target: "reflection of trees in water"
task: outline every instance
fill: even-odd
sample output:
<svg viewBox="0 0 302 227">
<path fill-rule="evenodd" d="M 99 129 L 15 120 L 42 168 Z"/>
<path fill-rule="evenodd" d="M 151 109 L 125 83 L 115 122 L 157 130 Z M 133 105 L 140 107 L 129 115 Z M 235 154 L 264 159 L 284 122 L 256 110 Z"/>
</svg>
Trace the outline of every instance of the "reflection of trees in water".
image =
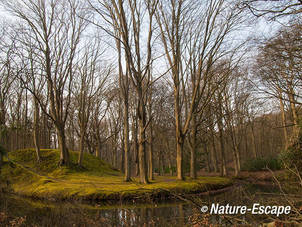
<svg viewBox="0 0 302 227">
<path fill-rule="evenodd" d="M 84 208 L 80 205 L 63 203 L 59 204 L 51 205 L 48 207 L 44 207 L 39 203 L 38 205 L 29 201 L 18 198 L 8 198 L 0 194 L 0 212 L 1 216 L 0 221 L 0 226 L 11 226 L 10 222 L 26 219 L 22 222 L 27 226 L 91 226 L 95 227 L 104 226 L 185 226 L 188 222 L 188 217 L 192 215 L 191 206 L 179 204 L 165 207 L 149 207 L 127 208 L 101 209 Z"/>
<path fill-rule="evenodd" d="M 68 203 L 52 204 L 46 207 L 43 204 L 19 198 L 8 198 L 7 195 L 0 194 L 0 226 L 11 226 L 10 222 L 19 222 L 23 221 L 27 226 L 91 226 L 95 227 L 104 226 L 184 226 L 208 226 L 211 224 L 221 226 L 227 226 L 237 224 L 258 224 L 262 222 L 270 222 L 274 217 L 259 215 L 253 215 L 247 212 L 247 215 L 209 215 L 209 213 L 204 214 L 200 212 L 200 208 L 189 204 L 182 204 L 140 205 L 136 208 L 124 206 L 119 208 L 103 209 L 98 209 L 101 207 L 85 206 L 81 204 Z M 213 203 L 236 205 L 246 205 L 250 208 L 254 202 L 263 205 L 289 205 L 272 185 L 258 185 L 257 187 L 253 186 L 249 187 L 235 187 L 231 190 L 225 193 L 214 196 L 200 196 L 196 195 L 188 196 L 185 198 L 193 201 L 201 206 L 206 204 L 209 206 Z M 289 217 L 281 217 L 282 220 Z"/>
<path fill-rule="evenodd" d="M 246 206 L 251 209 L 256 202 L 262 206 L 286 206 L 290 205 L 293 212 L 289 215 L 282 215 L 278 217 L 276 215 L 252 214 L 251 211 L 247 211 L 244 215 L 239 214 L 233 215 L 209 215 L 209 212 L 204 214 L 193 208 L 193 214 L 190 218 L 192 223 L 201 226 L 207 226 L 210 224 L 214 225 L 233 226 L 243 225 L 252 226 L 258 226 L 262 223 L 270 223 L 277 220 L 281 225 L 279 226 L 297 226 L 292 223 L 301 223 L 302 214 L 297 214 L 295 210 L 297 206 L 302 205 L 302 196 L 297 197 L 297 195 L 284 194 L 277 186 L 270 183 L 263 182 L 263 184 L 253 184 L 235 187 L 231 190 L 225 193 L 215 196 L 204 196 L 200 198 L 194 196 L 186 199 L 192 200 L 195 204 L 208 205 L 209 209 L 212 204 L 224 205 L 228 204 L 231 206 Z"/>
<path fill-rule="evenodd" d="M 184 205 L 180 204 L 173 207 L 149 208 L 144 207 L 133 209 L 121 209 L 120 211 L 119 222 L 121 226 L 172 226 L 170 225 L 179 226 L 185 226 L 191 213 L 187 213 L 191 210 L 189 209 L 185 209 Z"/>
</svg>

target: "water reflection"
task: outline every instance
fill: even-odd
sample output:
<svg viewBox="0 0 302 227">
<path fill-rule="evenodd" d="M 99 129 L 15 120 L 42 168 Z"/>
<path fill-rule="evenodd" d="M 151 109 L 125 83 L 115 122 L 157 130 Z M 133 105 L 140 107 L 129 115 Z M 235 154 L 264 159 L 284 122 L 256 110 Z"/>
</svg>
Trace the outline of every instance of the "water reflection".
<svg viewBox="0 0 302 227">
<path fill-rule="evenodd" d="M 51 204 L 48 206 L 40 202 L 27 200 L 16 197 L 8 197 L 2 194 L 0 198 L 1 203 L 0 208 L 0 226 L 19 226 L 14 223 L 24 220 L 20 223 L 26 226 L 109 226 L 184 226 L 189 223 L 188 217 L 192 214 L 192 210 L 189 204 L 157 204 L 139 205 L 143 207 L 136 208 L 128 205 L 117 207 L 108 207 L 90 206 L 81 204 L 71 203 Z"/>
<path fill-rule="evenodd" d="M 204 214 L 195 206 L 190 203 L 175 203 L 151 204 L 135 205 L 103 206 L 103 204 L 95 204 L 91 205 L 80 203 L 44 203 L 37 201 L 30 200 L 4 194 L 0 194 L 0 226 L 82 226 L 155 226 L 208 226 L 211 224 L 222 226 L 229 226 L 229 223 L 233 223 L 232 217 Z M 261 202 L 268 197 L 256 193 L 263 192 L 276 192 L 276 188 L 269 186 L 259 187 L 237 187 L 225 193 L 215 196 L 210 196 L 192 195 L 189 199 L 201 205 L 215 203 L 223 204 L 244 205 L 254 202 Z M 246 215 L 237 217 L 236 224 L 243 224 L 247 222 L 253 224 L 261 222 L 269 217 L 253 216 Z"/>
</svg>

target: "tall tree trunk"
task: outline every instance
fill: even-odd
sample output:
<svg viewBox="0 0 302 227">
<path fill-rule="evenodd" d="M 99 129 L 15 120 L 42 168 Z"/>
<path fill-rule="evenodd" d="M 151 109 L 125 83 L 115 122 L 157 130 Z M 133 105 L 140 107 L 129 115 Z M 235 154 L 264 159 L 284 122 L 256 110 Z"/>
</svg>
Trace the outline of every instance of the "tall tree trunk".
<svg viewBox="0 0 302 227">
<path fill-rule="evenodd" d="M 164 175 L 165 171 L 163 170 L 165 170 L 164 159 L 164 152 L 162 152 L 164 151 L 160 152 L 160 157 L 159 155 L 160 159 L 160 168 L 159 166 L 161 174 L 162 175 Z"/>
<path fill-rule="evenodd" d="M 145 106 L 143 100 L 142 92 L 139 88 L 138 91 L 138 127 L 138 133 L 139 131 L 138 138 L 138 142 L 139 146 L 138 151 L 139 169 L 140 173 L 139 172 L 140 179 L 140 183 L 144 183 L 144 184 L 148 183 L 147 169 L 146 156 L 146 137 L 145 133 L 146 119 L 146 113 Z"/>
<path fill-rule="evenodd" d="M 183 167 L 183 137 L 177 137 L 176 142 L 177 143 L 176 146 L 176 150 L 177 156 L 176 160 L 177 166 L 177 179 L 182 180 L 184 180 Z"/>
<path fill-rule="evenodd" d="M 196 119 L 196 114 L 194 113 L 192 117 L 192 126 L 191 133 L 190 150 L 190 176 L 191 178 L 196 179 L 197 175 L 196 170 L 196 151 L 197 147 L 196 144 L 197 130 Z"/>
<path fill-rule="evenodd" d="M 0 126 L 4 126 L 6 121 L 6 116 L 5 105 L 3 101 L 1 99 L 0 101 Z"/>
<path fill-rule="evenodd" d="M 66 140 L 64 128 L 63 129 L 62 125 L 56 125 L 57 135 L 59 145 L 60 155 L 60 165 L 68 165 L 69 163 L 69 154 L 68 149 L 66 145 Z"/>
<path fill-rule="evenodd" d="M 151 120 L 149 128 L 149 138 L 148 149 L 149 147 L 148 152 L 148 176 L 150 180 L 154 180 L 153 167 L 153 133 L 152 120 Z"/>
<path fill-rule="evenodd" d="M 34 108 L 34 128 L 33 132 L 34 142 L 35 149 L 37 161 L 40 162 L 41 158 L 40 149 L 40 135 L 39 120 L 40 116 L 39 109 L 39 105 L 38 100 L 34 97 L 33 96 Z"/>
<path fill-rule="evenodd" d="M 252 121 L 251 125 L 251 129 L 252 137 L 251 135 L 252 143 L 252 149 L 254 158 L 257 158 L 258 154 L 257 156 L 256 141 L 255 135 L 253 123 L 254 124 Z"/>
<path fill-rule="evenodd" d="M 169 153 L 168 157 L 169 155 L 168 160 L 169 172 L 170 176 L 173 176 L 173 170 L 171 156 Z"/>
<path fill-rule="evenodd" d="M 214 172 L 216 172 L 216 174 L 219 170 L 218 163 L 217 152 L 215 142 L 215 138 L 213 130 L 215 129 L 210 130 L 212 131 L 211 133 L 212 137 L 211 139 L 212 143 L 211 156 L 212 161 L 214 162 L 213 164 Z"/>
<path fill-rule="evenodd" d="M 223 136 L 222 131 L 219 130 L 220 136 L 219 135 L 220 139 L 220 146 L 221 162 L 221 176 L 227 176 L 226 162 L 225 155 L 224 144 L 224 140 Z"/>
<path fill-rule="evenodd" d="M 238 176 L 240 170 L 239 169 L 238 157 L 236 156 L 240 155 L 238 153 L 238 148 L 236 140 L 236 132 L 232 124 L 231 122 L 230 124 L 231 119 L 228 119 L 228 123 L 227 124 L 229 129 L 231 144 L 231 148 L 233 156 L 233 162 L 234 166 L 235 176 Z"/>
<path fill-rule="evenodd" d="M 233 158 L 234 166 L 235 176 L 238 176 L 239 172 L 239 169 L 237 159 L 236 148 L 233 147 L 232 152 L 233 150 Z"/>
<path fill-rule="evenodd" d="M 100 139 L 97 138 L 96 145 L 95 150 L 96 148 L 95 155 L 97 158 L 101 158 L 101 146 Z"/>
<path fill-rule="evenodd" d="M 80 145 L 79 143 L 80 150 L 78 158 L 78 165 L 81 166 L 82 166 L 83 157 L 84 149 L 84 142 L 85 136 L 83 131 L 81 128 L 80 142 L 79 140 Z"/>
<path fill-rule="evenodd" d="M 283 131 L 285 147 L 285 149 L 287 149 L 289 144 L 288 141 L 288 136 L 286 127 L 286 123 L 285 110 L 282 96 L 282 92 L 280 88 L 278 89 L 279 99 L 279 100 L 281 116 Z"/>
<path fill-rule="evenodd" d="M 123 138 L 124 142 L 124 165 L 125 173 L 124 180 L 126 181 L 130 181 L 131 174 L 130 169 L 130 160 L 129 141 L 129 118 L 128 107 L 129 109 L 128 103 L 128 99 L 127 101 L 125 96 L 124 99 L 124 120 L 123 124 L 124 128 L 124 134 Z"/>
<path fill-rule="evenodd" d="M 173 170 L 172 159 L 173 155 L 169 148 L 169 141 L 167 137 L 165 137 L 164 142 L 164 146 L 167 152 L 168 157 L 168 161 L 169 173 L 172 177 L 173 175 Z"/>
<path fill-rule="evenodd" d="M 221 165 L 221 176 L 226 176 L 227 174 L 226 160 L 225 155 L 225 148 L 223 132 L 223 124 L 222 120 L 223 116 L 221 102 L 221 98 L 220 96 L 218 101 L 219 103 L 219 114 L 217 122 L 219 133 L 220 147 Z"/>
<path fill-rule="evenodd" d="M 139 162 L 139 157 L 138 153 L 139 155 L 138 148 L 138 142 L 137 145 L 135 149 L 135 158 L 136 162 L 135 160 L 136 167 L 136 171 L 135 175 L 138 176 L 140 175 Z"/>
<path fill-rule="evenodd" d="M 154 180 L 154 174 L 153 161 L 154 163 L 153 156 L 153 127 L 152 110 L 153 106 L 152 105 L 152 99 L 153 89 L 152 84 L 149 89 L 148 102 L 148 111 L 149 123 L 149 127 L 148 134 L 149 132 L 148 139 L 148 176 L 149 180 Z M 151 72 L 152 71 L 148 70 L 148 76 L 152 78 Z"/>
<path fill-rule="evenodd" d="M 161 156 L 161 152 L 163 152 L 159 150 L 157 158 L 158 162 L 158 175 L 161 176 L 162 175 L 161 168 L 161 161 L 162 163 Z"/>
<path fill-rule="evenodd" d="M 177 174 L 177 179 L 182 180 L 184 180 L 183 165 L 183 149 L 184 137 L 182 134 L 181 121 L 180 117 L 179 94 L 178 87 L 175 87 L 174 90 L 174 104 L 176 131 L 176 154 Z"/>
<path fill-rule="evenodd" d="M 207 168 L 208 172 L 212 172 L 211 161 L 211 155 L 210 153 L 206 142 L 204 142 L 203 144 L 205 155 L 206 153 L 206 158 Z"/>
<path fill-rule="evenodd" d="M 296 109 L 295 104 L 294 92 L 292 86 L 290 86 L 289 91 L 288 98 L 289 96 L 290 107 L 292 115 L 294 127 L 293 125 L 293 136 L 296 137 L 298 136 L 299 129 L 298 126 L 298 118 Z"/>
<path fill-rule="evenodd" d="M 135 163 L 136 171 L 135 175 L 138 176 L 139 176 L 139 164 L 138 149 L 139 145 L 138 147 L 138 122 L 137 117 L 133 117 L 132 131 L 133 135 L 133 141 L 134 145 L 133 146 L 135 157 Z"/>
<path fill-rule="evenodd" d="M 113 141 L 112 147 L 113 149 L 113 153 L 112 151 L 113 155 L 113 159 L 112 162 L 113 162 L 112 166 L 115 168 L 117 168 L 117 141 L 116 136 L 114 136 Z"/>
<path fill-rule="evenodd" d="M 241 159 L 240 150 L 238 149 L 241 149 L 237 146 L 235 151 L 236 153 L 236 159 L 239 172 L 241 171 Z"/>
<path fill-rule="evenodd" d="M 6 120 L 6 113 L 4 100 L 1 100 L 3 98 L 0 98 L 0 144 L 5 148 L 8 148 L 8 139 L 5 131 L 6 125 L 5 126 Z"/>
<path fill-rule="evenodd" d="M 218 172 L 218 163 L 216 151 L 216 147 L 214 147 L 212 146 L 210 150 L 210 159 L 212 163 L 212 168 L 215 173 Z"/>
<path fill-rule="evenodd" d="M 122 149 L 121 160 L 120 169 L 125 175 L 125 153 L 124 142 L 125 144 L 124 136 L 122 136 Z M 131 174 L 129 174 L 130 176 L 131 178 Z M 131 157 L 130 154 L 129 157 Z"/>
</svg>

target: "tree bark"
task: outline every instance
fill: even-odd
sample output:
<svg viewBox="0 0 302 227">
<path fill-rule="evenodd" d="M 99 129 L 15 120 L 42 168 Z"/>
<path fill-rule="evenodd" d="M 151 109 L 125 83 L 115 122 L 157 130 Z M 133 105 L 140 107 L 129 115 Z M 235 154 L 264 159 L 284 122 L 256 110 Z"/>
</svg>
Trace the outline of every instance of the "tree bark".
<svg viewBox="0 0 302 227">
<path fill-rule="evenodd" d="M 239 172 L 241 171 L 241 159 L 240 150 L 238 149 L 241 149 L 237 146 L 235 151 L 236 153 L 236 159 Z"/>
<path fill-rule="evenodd" d="M 138 147 L 138 122 L 136 117 L 133 117 L 132 128 L 133 145 L 133 149 L 135 156 L 135 169 L 136 167 L 135 175 L 138 176 L 139 176 L 139 164 L 138 149 L 139 145 Z"/>
<path fill-rule="evenodd" d="M 206 153 L 207 168 L 208 172 L 212 172 L 211 161 L 211 155 L 207 146 L 207 144 L 205 141 L 203 144 L 205 155 Z"/>
<path fill-rule="evenodd" d="M 196 114 L 193 114 L 192 119 L 191 139 L 190 144 L 190 177 L 194 179 L 196 179 L 197 175 L 196 170 L 196 150 L 197 148 L 196 143 L 197 131 L 196 118 Z"/>
<path fill-rule="evenodd" d="M 140 183 L 144 183 L 144 184 L 148 183 L 147 167 L 146 158 L 146 137 L 145 133 L 146 121 L 146 112 L 142 94 L 140 90 L 138 89 L 139 98 L 138 101 L 138 127 L 139 125 L 138 132 L 139 132 L 138 137 L 138 143 L 139 147 L 138 150 L 138 154 L 140 177 Z"/>
<path fill-rule="evenodd" d="M 161 151 L 159 150 L 157 159 L 158 161 L 158 175 L 161 176 L 162 175 L 161 168 L 161 161 L 162 163 L 161 156 Z"/>
<path fill-rule="evenodd" d="M 150 180 L 154 180 L 153 167 L 153 133 L 152 122 L 150 122 L 149 134 L 148 153 L 148 176 Z"/>
<path fill-rule="evenodd" d="M 285 110 L 283 101 L 282 96 L 281 90 L 279 87 L 279 101 L 281 116 L 283 131 L 285 147 L 286 150 L 288 147 L 288 136 L 286 127 L 286 123 Z"/>
<path fill-rule="evenodd" d="M 174 104 L 175 114 L 176 134 L 176 153 L 177 173 L 177 179 L 180 180 L 184 180 L 183 167 L 183 150 L 184 136 L 182 135 L 182 131 L 180 115 L 179 92 L 179 87 L 175 87 L 174 90 Z"/>
<path fill-rule="evenodd" d="M 223 128 L 219 127 L 219 131 L 220 147 L 221 162 L 221 166 L 220 170 L 221 172 L 221 176 L 225 176 L 227 175 L 226 162 L 225 156 L 224 143 L 224 139 L 222 129 Z"/>
<path fill-rule="evenodd" d="M 37 161 L 40 162 L 41 158 L 40 149 L 40 135 L 39 120 L 40 116 L 39 109 L 39 105 L 38 100 L 34 97 L 33 96 L 34 108 L 34 131 L 33 129 L 34 144 L 35 148 L 36 156 Z"/>
<path fill-rule="evenodd" d="M 298 126 L 298 118 L 296 109 L 295 104 L 294 92 L 292 86 L 289 85 L 289 90 L 288 94 L 290 105 L 293 121 L 293 136 L 296 137 L 298 136 L 299 129 Z"/>
<path fill-rule="evenodd" d="M 79 145 L 80 149 L 78 159 L 78 165 L 81 166 L 82 166 L 83 157 L 84 149 L 84 141 L 85 137 L 84 132 L 81 132 L 80 139 L 79 143 L 80 143 Z"/>
<path fill-rule="evenodd" d="M 101 144 L 99 139 L 97 137 L 96 145 L 95 150 L 96 148 L 95 152 L 95 156 L 98 158 L 101 158 Z"/>
<path fill-rule="evenodd" d="M 183 138 L 179 136 L 178 136 L 176 140 L 176 150 L 177 156 L 176 160 L 177 164 L 177 179 L 180 180 L 184 180 L 183 167 Z"/>
<path fill-rule="evenodd" d="M 124 100 L 124 138 L 124 165 L 125 173 L 124 180 L 126 181 L 130 181 L 131 174 L 130 169 L 130 164 L 129 139 L 129 121 L 128 104 L 128 100 Z"/>
<path fill-rule="evenodd" d="M 234 148 L 232 149 L 233 153 L 233 158 L 234 166 L 235 176 L 238 176 L 239 172 L 238 162 L 237 161 L 237 157 L 236 148 Z"/>
<path fill-rule="evenodd" d="M 254 125 L 253 127 L 254 122 L 251 122 L 251 128 L 252 138 L 251 136 L 252 142 L 252 149 L 254 158 L 257 158 L 258 154 L 257 156 L 256 141 L 254 129 Z"/>
<path fill-rule="evenodd" d="M 211 133 L 212 139 L 211 137 L 212 145 L 211 154 L 211 158 L 214 163 L 213 164 L 214 172 L 217 172 L 215 173 L 219 172 L 218 161 L 216 148 L 215 141 L 215 136 L 213 130 L 215 129 L 211 129 Z"/>
<path fill-rule="evenodd" d="M 149 102 L 148 114 L 149 116 L 149 125 L 148 150 L 148 177 L 150 180 L 154 180 L 153 167 L 153 128 L 152 111 L 152 88 L 149 89 L 151 89 L 151 93 L 149 96 L 148 102 Z"/>
<path fill-rule="evenodd" d="M 218 128 L 219 132 L 220 148 L 221 162 L 221 176 L 227 176 L 226 158 L 225 157 L 225 148 L 223 132 L 223 124 L 222 120 L 223 118 L 222 105 L 221 101 L 222 103 L 221 97 L 218 97 L 218 101 L 219 115 L 217 121 Z"/>
<path fill-rule="evenodd" d="M 122 153 L 121 151 L 122 155 L 121 160 L 120 169 L 124 174 L 125 172 L 125 152 L 124 145 L 125 141 L 123 136 L 122 138 Z M 129 174 L 130 176 L 131 178 L 131 174 Z M 130 154 L 129 157 L 131 157 Z M 131 167 L 130 168 L 131 170 Z"/>
<path fill-rule="evenodd" d="M 169 172 L 171 176 L 173 176 L 173 172 L 172 157 L 173 157 L 172 153 L 169 148 L 169 143 L 168 138 L 165 138 L 165 144 L 166 150 L 168 154 L 168 160 Z"/>
<path fill-rule="evenodd" d="M 59 164 L 62 165 L 68 165 L 70 160 L 69 159 L 69 154 L 68 149 L 66 145 L 66 141 L 65 132 L 64 128 L 60 125 L 58 126 L 56 126 L 57 132 L 57 136 L 59 145 L 60 155 L 60 160 Z"/>
</svg>

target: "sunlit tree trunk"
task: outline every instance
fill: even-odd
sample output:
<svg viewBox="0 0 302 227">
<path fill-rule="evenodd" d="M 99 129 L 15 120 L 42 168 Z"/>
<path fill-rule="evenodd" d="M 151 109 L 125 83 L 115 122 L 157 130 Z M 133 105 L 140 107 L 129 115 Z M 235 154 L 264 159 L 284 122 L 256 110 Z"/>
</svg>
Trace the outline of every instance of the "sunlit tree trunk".
<svg viewBox="0 0 302 227">
<path fill-rule="evenodd" d="M 139 176 L 140 172 L 139 168 L 139 164 L 138 149 L 138 125 L 136 116 L 137 115 L 133 116 L 132 129 L 132 136 L 133 148 L 133 152 L 135 156 L 135 175 L 138 176 Z"/>
<path fill-rule="evenodd" d="M 69 159 L 69 154 L 68 149 L 66 145 L 66 140 L 64 126 L 60 125 L 56 125 L 57 135 L 58 142 L 59 146 L 60 154 L 60 165 L 68 165 L 70 160 Z"/>
<path fill-rule="evenodd" d="M 33 96 L 34 110 L 34 126 L 33 135 L 35 148 L 36 154 L 36 158 L 38 162 L 41 160 L 40 147 L 40 128 L 39 124 L 40 120 L 40 114 L 38 100 L 34 97 Z"/>
<path fill-rule="evenodd" d="M 117 39 L 116 40 L 116 44 L 118 52 L 118 56 L 119 76 L 119 85 L 121 93 L 122 100 L 123 106 L 123 156 L 124 160 L 123 164 L 124 168 L 124 180 L 126 181 L 130 181 L 131 177 L 131 168 L 130 157 L 129 136 L 129 72 L 130 74 L 129 68 L 130 66 L 127 62 L 126 73 L 124 76 L 123 72 L 122 67 L 122 63 L 121 40 Z M 117 34 L 120 38 L 120 33 L 117 29 L 116 32 Z"/>
<path fill-rule="evenodd" d="M 141 91 L 138 91 L 139 96 L 138 105 L 138 153 L 139 167 L 140 175 L 139 173 L 141 183 L 148 183 L 147 167 L 146 158 L 146 135 L 145 131 L 146 121 L 146 112 L 144 103 L 141 101 L 143 100 L 142 96 Z"/>
<path fill-rule="evenodd" d="M 29 49 L 36 57 L 36 61 L 39 66 L 39 73 L 33 75 L 28 72 L 19 77 L 24 87 L 39 99 L 39 104 L 42 110 L 52 121 L 55 125 L 59 143 L 60 153 L 60 164 L 65 165 L 69 164 L 69 155 L 66 143 L 65 132 L 66 121 L 70 110 L 71 94 L 72 83 L 76 68 L 74 59 L 78 56 L 78 46 L 80 42 L 81 35 L 88 23 L 86 19 L 90 16 L 84 13 L 81 1 L 57 1 L 55 5 L 48 1 L 35 1 L 27 0 L 19 1 L 5 1 L 1 2 L 20 20 L 22 26 L 16 29 L 22 29 L 22 36 L 19 36 L 23 48 L 20 52 L 25 52 Z M 41 90 L 35 88 L 31 82 L 39 79 L 44 81 L 42 90 L 47 97 L 39 97 Z M 30 53 L 26 53 L 23 57 L 26 62 Z"/>
<path fill-rule="evenodd" d="M 148 113 L 150 121 L 149 123 L 149 127 L 148 134 L 149 132 L 148 139 L 148 177 L 150 180 L 154 180 L 153 167 L 153 128 L 152 111 L 152 88 L 150 88 L 151 91 L 148 100 Z"/>
<path fill-rule="evenodd" d="M 153 133 L 152 122 L 150 122 L 149 130 L 149 134 L 148 149 L 149 147 L 148 152 L 148 176 L 150 180 L 154 180 L 153 165 Z"/>
<path fill-rule="evenodd" d="M 191 124 L 191 138 L 189 143 L 190 147 L 190 177 L 194 179 L 196 179 L 197 175 L 196 170 L 196 152 L 197 146 L 196 141 L 197 133 L 196 116 L 197 115 L 193 114 Z"/>
<path fill-rule="evenodd" d="M 177 86 L 175 86 L 174 91 L 174 105 L 175 113 L 174 111 L 175 117 L 176 143 L 176 153 L 177 173 L 177 179 L 182 180 L 184 180 L 183 165 L 183 150 L 184 140 L 184 136 L 182 133 L 181 126 L 181 122 L 179 98 L 179 87 Z"/>
<path fill-rule="evenodd" d="M 125 174 L 124 179 L 125 181 L 129 181 L 131 176 L 130 169 L 130 159 L 129 140 L 129 127 L 128 104 L 128 100 L 126 100 L 124 104 L 124 117 L 123 122 L 124 120 L 123 127 L 124 125 L 123 131 L 124 129 L 124 134 L 123 138 L 124 142 L 123 149 L 124 147 L 124 166 Z"/>
</svg>

